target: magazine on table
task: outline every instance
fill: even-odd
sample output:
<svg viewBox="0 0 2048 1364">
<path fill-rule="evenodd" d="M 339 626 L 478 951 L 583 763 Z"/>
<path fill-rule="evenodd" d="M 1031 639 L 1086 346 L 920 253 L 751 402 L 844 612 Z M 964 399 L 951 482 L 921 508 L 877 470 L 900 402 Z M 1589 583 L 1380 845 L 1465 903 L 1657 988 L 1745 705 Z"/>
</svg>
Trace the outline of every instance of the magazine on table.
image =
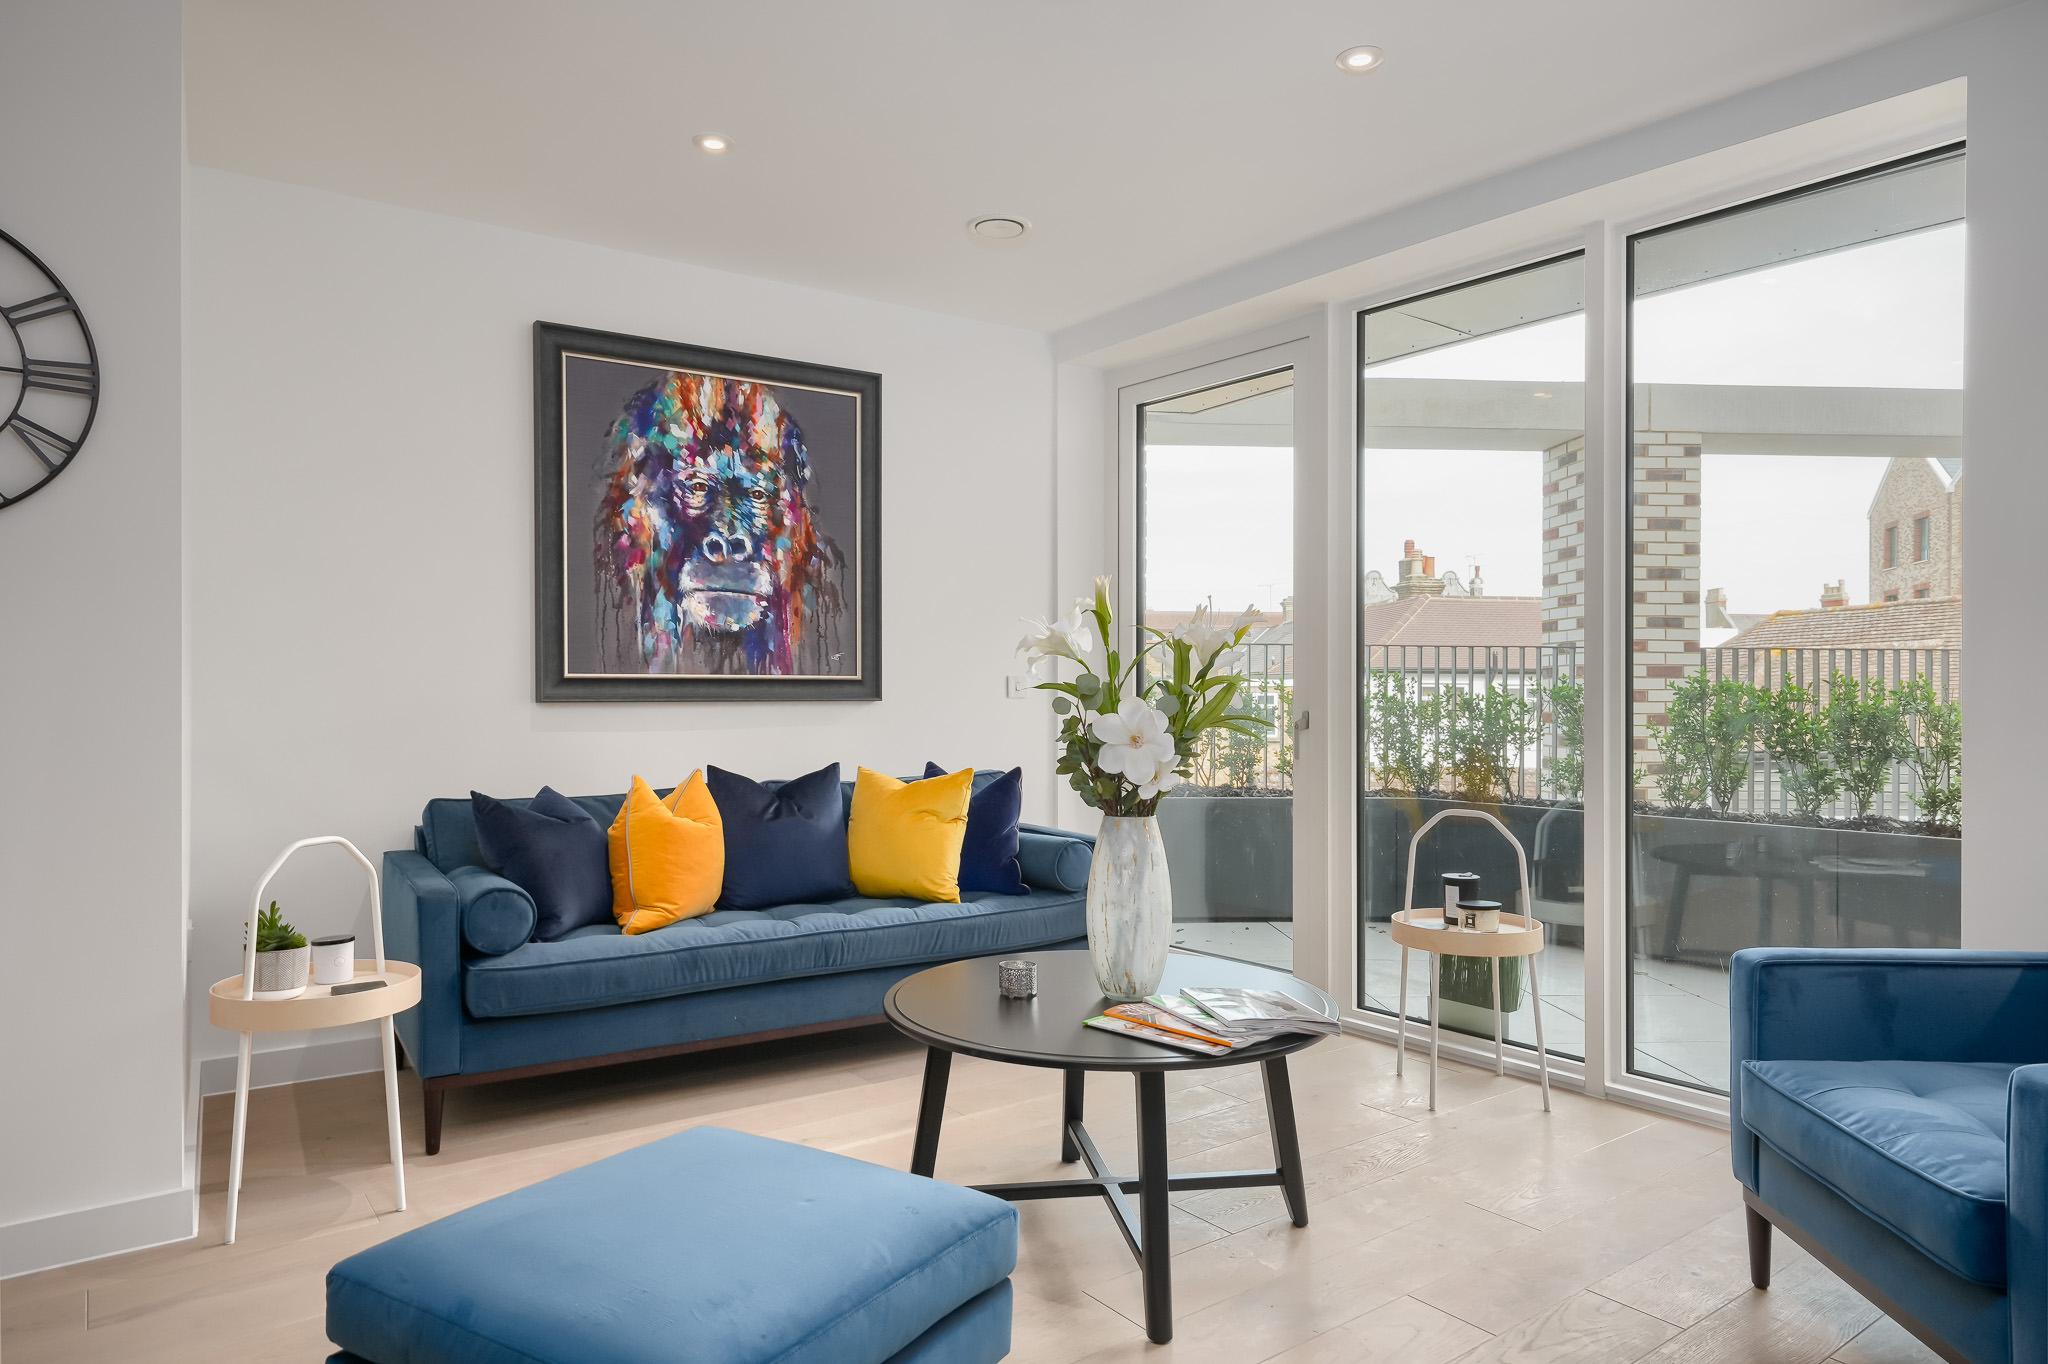
<svg viewBox="0 0 2048 1364">
<path fill-rule="evenodd" d="M 1104 1011 L 1106 1015 L 1143 1025 L 1149 1028 L 1228 1048 L 1245 1045 L 1247 1040 L 1227 1034 L 1199 1013 L 1187 1014 L 1176 1011 L 1162 1002 L 1163 997 L 1155 996 L 1143 1002 L 1127 1002 L 1114 1005 Z"/>
<path fill-rule="evenodd" d="M 1084 1025 L 1145 1041 L 1211 1056 L 1228 1055 L 1233 1048 L 1231 1044 L 1203 1040 L 1183 1032 L 1170 1032 L 1124 1017 L 1104 1014 L 1084 1019 Z"/>
<path fill-rule="evenodd" d="M 1158 997 L 1154 1000 L 1175 1013 L 1179 1010 L 1166 1000 L 1184 1001 L 1200 1012 L 1209 1029 L 1245 1040 L 1257 1040 L 1288 1033 L 1304 1032 L 1333 1035 L 1340 1031 L 1338 1022 L 1309 1005 L 1279 990 L 1191 987 L 1172 997 Z"/>
</svg>

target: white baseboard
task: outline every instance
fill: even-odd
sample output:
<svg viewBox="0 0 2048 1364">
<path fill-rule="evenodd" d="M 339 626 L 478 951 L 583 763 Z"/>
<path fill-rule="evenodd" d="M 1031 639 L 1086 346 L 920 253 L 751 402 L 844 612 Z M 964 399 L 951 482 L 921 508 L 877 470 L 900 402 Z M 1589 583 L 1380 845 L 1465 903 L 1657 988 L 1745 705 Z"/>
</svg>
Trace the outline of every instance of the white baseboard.
<svg viewBox="0 0 2048 1364">
<path fill-rule="evenodd" d="M 365 1036 L 340 1038 L 306 1045 L 254 1052 L 251 1065 L 251 1088 L 261 1088 L 381 1070 L 380 1037 L 374 1032 Z M 233 1055 L 205 1058 L 199 1062 L 199 1092 L 202 1097 L 234 1092 L 238 1059 Z"/>
<path fill-rule="evenodd" d="M 196 1236 L 196 1194 L 191 1188 L 181 1188 L 128 1201 L 0 1225 L 0 1280 L 186 1239 Z"/>
<path fill-rule="evenodd" d="M 0 1225 L 0 1280 L 191 1238 L 196 1234 L 196 1193 L 189 1187 L 127 1201 Z M 260 1088 L 376 1071 L 381 1068 L 380 1038 L 375 1033 L 253 1053 L 250 1087 Z M 236 1056 L 203 1058 L 196 1066 L 198 1095 L 232 1094 L 235 1086 Z M 197 1151 L 189 1154 L 195 1167 Z"/>
</svg>

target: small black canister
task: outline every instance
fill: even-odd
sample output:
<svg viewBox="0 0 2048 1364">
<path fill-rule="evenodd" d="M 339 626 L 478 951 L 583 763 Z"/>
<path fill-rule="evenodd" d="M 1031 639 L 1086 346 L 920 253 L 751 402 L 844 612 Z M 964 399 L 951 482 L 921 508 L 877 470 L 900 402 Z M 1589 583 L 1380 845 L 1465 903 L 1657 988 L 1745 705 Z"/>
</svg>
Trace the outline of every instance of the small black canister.
<svg viewBox="0 0 2048 1364">
<path fill-rule="evenodd" d="M 1481 888 L 1481 879 L 1477 873 L 1461 872 L 1446 872 L 1441 875 L 1444 919 L 1450 924 L 1458 923 L 1458 907 L 1461 901 L 1478 899 Z"/>
</svg>

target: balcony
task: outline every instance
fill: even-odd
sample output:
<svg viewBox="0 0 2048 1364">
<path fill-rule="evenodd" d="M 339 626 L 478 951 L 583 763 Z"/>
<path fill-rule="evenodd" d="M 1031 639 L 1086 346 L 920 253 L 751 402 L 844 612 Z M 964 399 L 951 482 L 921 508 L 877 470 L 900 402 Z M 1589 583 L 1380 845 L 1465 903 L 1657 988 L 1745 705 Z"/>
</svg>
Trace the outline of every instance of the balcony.
<svg viewBox="0 0 2048 1364">
<path fill-rule="evenodd" d="M 1750 945 L 1955 946 L 1960 938 L 1960 829 L 1924 818 L 1946 776 L 1926 761 L 1929 727 L 1945 714 L 1959 725 L 1960 652 L 1950 649 L 1708 649 L 1679 693 L 1704 697 L 1704 750 L 1678 701 L 1662 745 L 1638 751 L 1627 843 L 1633 1040 L 1638 1068 L 1709 1089 L 1726 1088 L 1726 968 L 1733 951 Z M 1413 830 L 1442 808 L 1479 804 L 1504 821 L 1530 861 L 1535 916 L 1552 926 L 1552 948 L 1539 962 L 1550 1046 L 1562 1054 L 1583 1055 L 1584 975 L 1583 657 L 1573 646 L 1369 648 L 1358 824 L 1361 992 L 1368 1007 L 1392 1013 L 1399 993 L 1398 958 L 1385 926 L 1401 903 Z M 1277 722 L 1269 741 L 1218 747 L 1197 760 L 1195 778 L 1159 808 L 1175 887 L 1178 944 L 1284 966 L 1292 959 L 1292 646 L 1250 644 L 1233 664 L 1254 679 L 1247 701 Z M 1788 697 L 1802 698 L 1811 738 L 1825 749 L 1824 721 L 1861 701 L 1866 724 L 1892 725 L 1912 753 L 1863 766 L 1856 785 L 1818 796 L 1809 788 L 1826 752 L 1798 752 L 1781 715 L 1775 729 L 1765 714 Z M 1490 896 L 1511 901 L 1518 876 L 1514 854 L 1488 829 L 1455 822 L 1436 829 L 1415 870 L 1418 899 L 1448 870 L 1478 871 Z M 1449 1025 L 1491 1038 L 1489 1001 L 1451 982 Z M 1510 1041 L 1534 1044 L 1526 995 L 1517 979 L 1505 992 Z M 1420 1018 L 1427 987 L 1420 957 L 1411 963 L 1410 1008 Z M 1711 765 L 1705 785 L 1664 777 L 1684 763 Z"/>
</svg>

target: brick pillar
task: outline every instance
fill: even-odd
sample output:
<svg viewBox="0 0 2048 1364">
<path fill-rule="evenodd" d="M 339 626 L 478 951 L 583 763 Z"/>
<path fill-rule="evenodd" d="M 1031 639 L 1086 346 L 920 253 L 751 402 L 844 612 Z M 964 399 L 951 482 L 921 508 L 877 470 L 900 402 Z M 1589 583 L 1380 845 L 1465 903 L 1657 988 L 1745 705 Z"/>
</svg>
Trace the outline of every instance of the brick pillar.
<svg viewBox="0 0 2048 1364">
<path fill-rule="evenodd" d="M 1584 438 L 1582 434 L 1543 451 L 1543 590 L 1542 643 L 1553 646 L 1571 646 L 1583 653 L 1585 634 L 1585 539 Z"/>
<path fill-rule="evenodd" d="M 1636 792 L 1639 799 L 1655 789 L 1654 779 L 1661 766 L 1657 741 L 1667 720 L 1668 703 L 1677 681 L 1701 666 L 1700 619 L 1700 519 L 1701 437 L 1695 433 L 1640 431 L 1634 433 L 1632 492 L 1632 596 L 1631 615 L 1634 765 L 1645 770 L 1645 782 Z"/>
</svg>

